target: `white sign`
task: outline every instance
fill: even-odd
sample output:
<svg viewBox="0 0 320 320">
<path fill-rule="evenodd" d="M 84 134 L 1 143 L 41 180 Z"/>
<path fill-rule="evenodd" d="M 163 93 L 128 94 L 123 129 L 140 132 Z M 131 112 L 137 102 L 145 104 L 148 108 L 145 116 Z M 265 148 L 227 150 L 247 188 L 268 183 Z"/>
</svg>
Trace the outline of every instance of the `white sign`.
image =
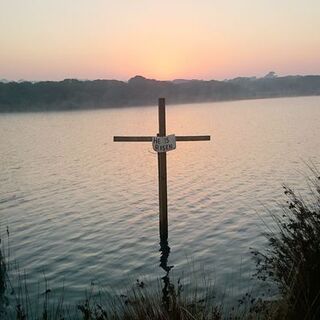
<svg viewBox="0 0 320 320">
<path fill-rule="evenodd" d="M 165 152 L 170 151 L 176 149 L 176 138 L 174 134 L 172 135 L 170 135 L 162 137 L 152 137 L 152 143 L 154 151 L 159 152 Z"/>
</svg>

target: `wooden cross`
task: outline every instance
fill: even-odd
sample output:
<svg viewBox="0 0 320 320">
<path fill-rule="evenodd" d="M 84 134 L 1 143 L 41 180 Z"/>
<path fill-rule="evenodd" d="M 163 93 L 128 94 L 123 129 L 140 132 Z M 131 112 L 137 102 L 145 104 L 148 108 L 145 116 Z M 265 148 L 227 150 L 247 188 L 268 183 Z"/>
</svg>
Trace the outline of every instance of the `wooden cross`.
<svg viewBox="0 0 320 320">
<path fill-rule="evenodd" d="M 158 167 L 159 189 L 159 208 L 160 214 L 159 218 L 160 236 L 162 240 L 167 239 L 168 237 L 168 220 L 167 197 L 167 169 L 166 152 L 158 152 Z M 166 137 L 166 123 L 165 102 L 165 98 L 159 98 L 158 105 L 159 131 L 156 137 Z M 114 142 L 153 142 L 155 138 L 151 136 L 114 136 Z M 207 135 L 203 136 L 175 136 L 176 141 L 206 141 L 210 140 L 210 136 Z"/>
</svg>

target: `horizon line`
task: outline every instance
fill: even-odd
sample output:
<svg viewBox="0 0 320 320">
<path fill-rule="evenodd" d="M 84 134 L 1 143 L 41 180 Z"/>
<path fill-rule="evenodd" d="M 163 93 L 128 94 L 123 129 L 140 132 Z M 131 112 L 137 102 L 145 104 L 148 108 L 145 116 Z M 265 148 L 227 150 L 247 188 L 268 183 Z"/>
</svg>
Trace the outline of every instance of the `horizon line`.
<svg viewBox="0 0 320 320">
<path fill-rule="evenodd" d="M 3 78 L 0 79 L 0 83 L 14 83 L 12 82 L 18 83 L 29 82 L 33 83 L 44 82 L 60 82 L 68 80 L 87 81 L 117 81 L 127 83 L 131 80 L 138 77 L 142 78 L 146 80 L 152 80 L 162 82 L 186 81 L 204 81 L 202 82 L 211 81 L 221 81 L 219 82 L 229 81 L 241 78 L 248 79 L 262 79 L 267 78 L 271 79 L 289 77 L 295 77 L 316 76 L 320 76 L 320 74 L 296 74 L 278 75 L 272 71 L 271 71 L 263 76 L 257 76 L 253 75 L 249 76 L 241 76 L 241 75 L 231 78 L 226 78 L 222 80 L 214 79 L 215 78 L 210 79 L 192 78 L 175 78 L 171 80 L 167 79 L 168 80 L 162 80 L 154 78 L 149 78 L 142 75 L 136 74 L 138 75 L 133 76 L 127 80 L 118 79 L 114 78 L 77 78 L 75 77 L 65 78 L 58 80 L 43 79 L 41 80 L 30 80 L 26 79 L 10 80 Z"/>
</svg>

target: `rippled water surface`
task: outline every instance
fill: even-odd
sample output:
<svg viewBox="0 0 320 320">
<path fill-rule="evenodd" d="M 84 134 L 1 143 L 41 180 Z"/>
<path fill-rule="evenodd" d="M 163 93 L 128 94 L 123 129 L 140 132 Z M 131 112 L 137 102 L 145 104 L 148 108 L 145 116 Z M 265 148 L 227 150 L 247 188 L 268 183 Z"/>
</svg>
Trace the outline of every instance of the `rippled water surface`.
<svg viewBox="0 0 320 320">
<path fill-rule="evenodd" d="M 43 272 L 53 288 L 64 285 L 69 299 L 80 299 L 92 281 L 119 290 L 142 278 L 151 281 L 165 274 L 159 267 L 158 199 L 157 157 L 150 143 L 113 143 L 112 135 L 155 135 L 157 131 L 157 107 L 140 107 L 136 108 L 89 111 L 12 114 L 0 114 L 0 230 L 3 238 L 7 224 L 10 229 L 10 249 L 32 284 L 43 280 Z M 262 247 L 265 243 L 262 233 L 265 229 L 263 222 L 271 219 L 266 207 L 276 209 L 276 202 L 283 202 L 282 183 L 290 184 L 303 192 L 306 187 L 303 175 L 306 170 L 305 161 L 320 165 L 320 97 L 303 97 L 171 106 L 167 105 L 167 132 L 182 135 L 211 134 L 211 142 L 178 142 L 176 150 L 168 153 L 169 244 L 171 248 L 168 264 L 174 265 L 173 272 L 178 277 L 187 278 L 187 274 L 199 275 L 204 272 L 216 282 L 217 289 L 223 290 L 240 273 L 245 284 L 254 268 L 249 247 Z M 241 291 L 241 286 L 236 280 L 234 291 Z"/>
</svg>

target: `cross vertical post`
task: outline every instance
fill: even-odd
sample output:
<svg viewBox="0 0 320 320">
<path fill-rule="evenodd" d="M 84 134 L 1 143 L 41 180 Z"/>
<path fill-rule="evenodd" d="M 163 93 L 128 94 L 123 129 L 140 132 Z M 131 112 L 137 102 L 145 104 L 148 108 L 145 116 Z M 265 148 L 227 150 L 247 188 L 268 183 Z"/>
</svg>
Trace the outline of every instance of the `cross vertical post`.
<svg viewBox="0 0 320 320">
<path fill-rule="evenodd" d="M 158 167 L 159 189 L 159 220 L 160 238 L 164 240 L 168 239 L 168 220 L 167 197 L 167 167 L 166 152 L 158 152 Z M 158 136 L 162 137 L 166 136 L 166 123 L 165 102 L 165 98 L 159 98 L 158 103 L 159 130 Z"/>
</svg>

